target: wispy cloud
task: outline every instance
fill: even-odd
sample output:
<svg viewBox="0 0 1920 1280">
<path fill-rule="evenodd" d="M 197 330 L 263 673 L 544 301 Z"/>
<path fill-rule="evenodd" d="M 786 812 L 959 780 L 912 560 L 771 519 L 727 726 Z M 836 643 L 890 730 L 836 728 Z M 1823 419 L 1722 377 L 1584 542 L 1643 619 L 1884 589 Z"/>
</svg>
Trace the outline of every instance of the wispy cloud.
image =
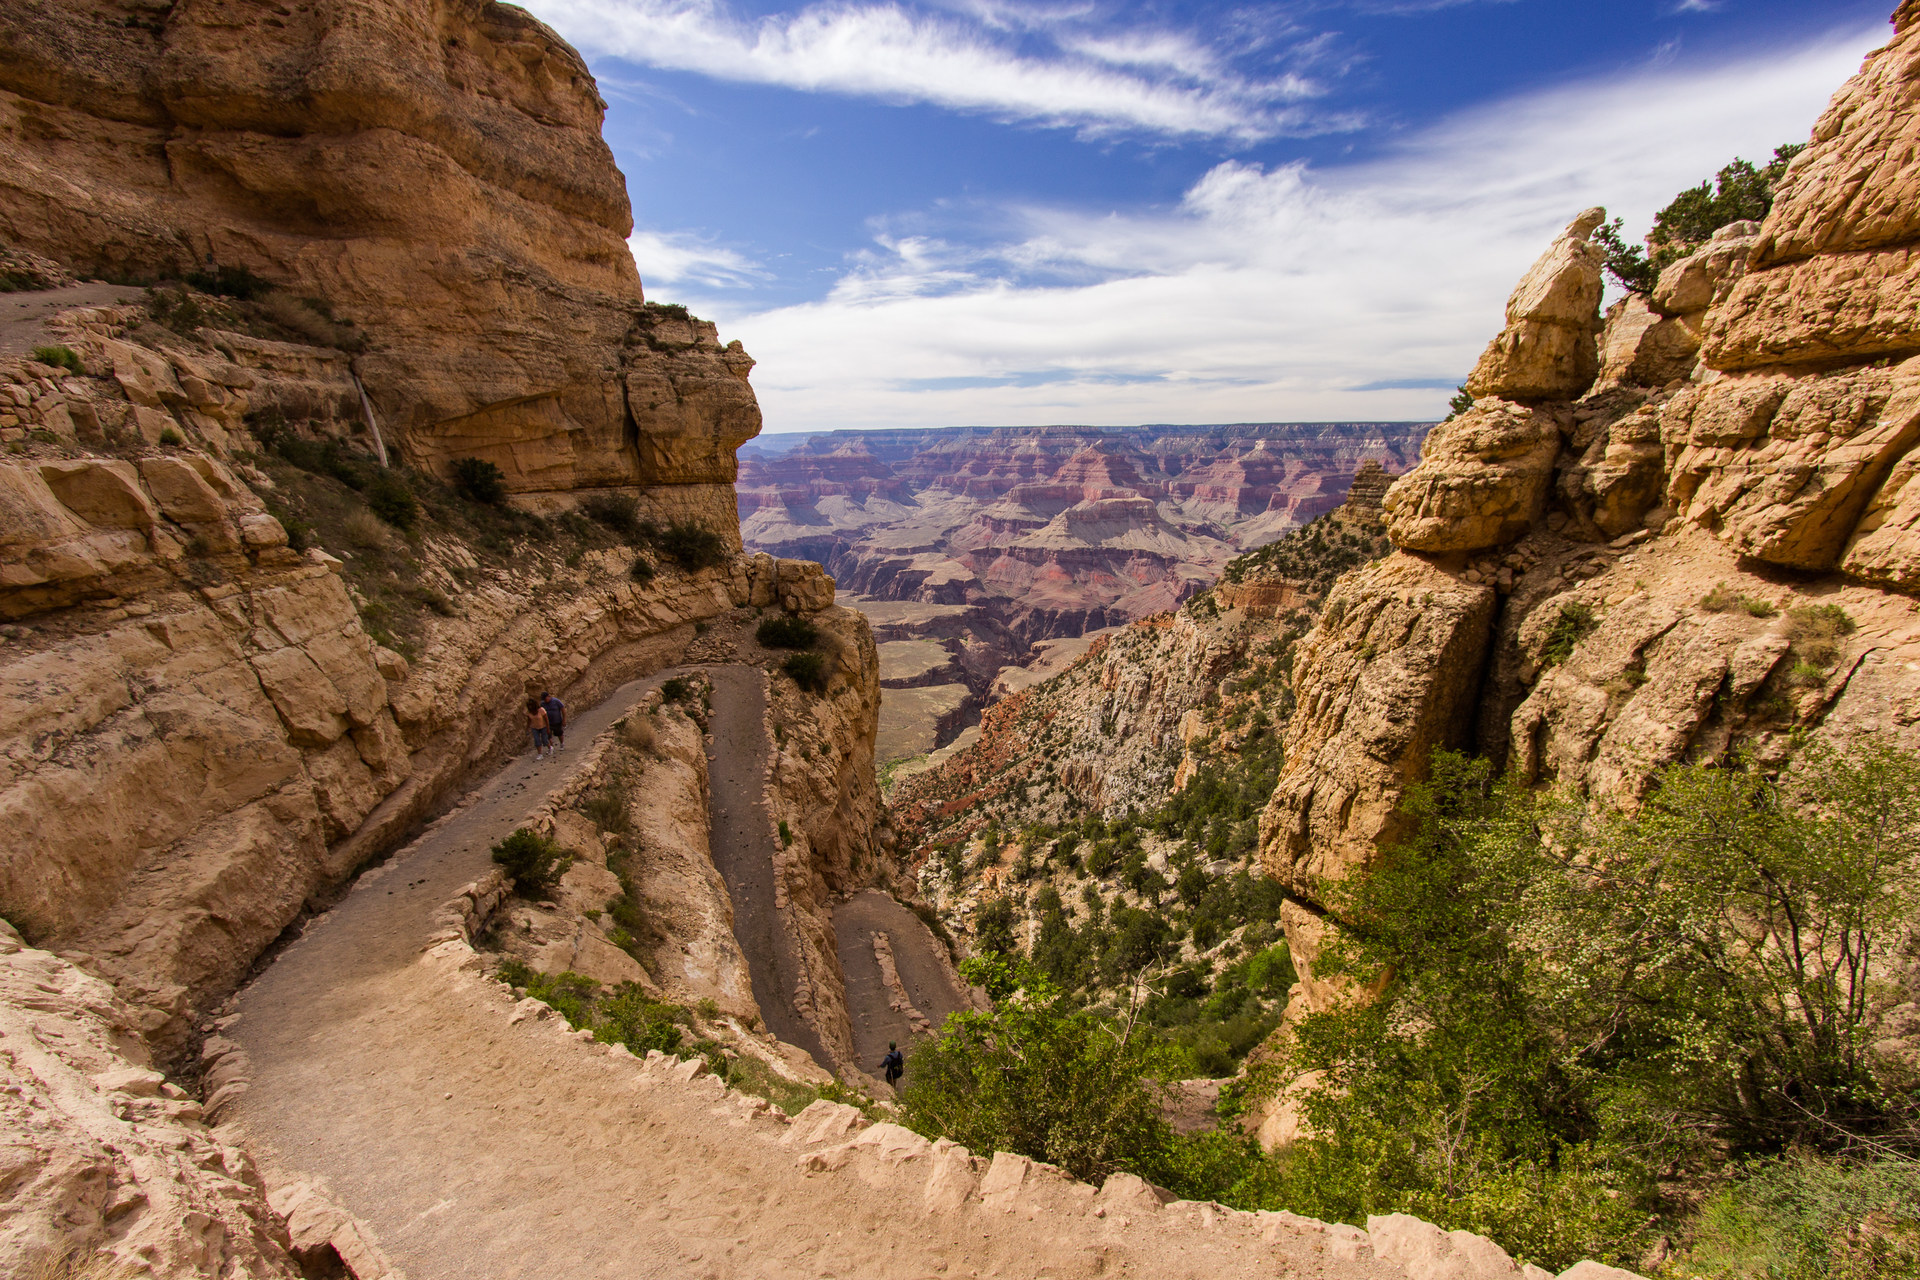
<svg viewBox="0 0 1920 1280">
<path fill-rule="evenodd" d="M 649 288 L 659 285 L 720 289 L 748 286 L 768 279 L 771 274 L 758 264 L 735 250 L 712 244 L 697 236 L 682 232 L 637 231 L 627 240 L 644 284 Z"/>
<path fill-rule="evenodd" d="M 1351 127 L 1350 117 L 1321 112 L 1310 104 L 1320 88 L 1303 73 L 1254 78 L 1235 71 L 1229 54 L 1186 33 L 1148 26 L 1126 28 L 1087 20 L 1086 9 L 977 3 L 931 12 L 893 3 L 849 3 L 827 0 L 793 12 L 750 19 L 734 14 L 722 0 L 539 0 L 537 12 L 583 50 L 654 67 L 695 72 L 723 79 L 945 107 L 1013 121 L 1074 128 L 1093 134 L 1137 132 L 1168 137 L 1215 137 L 1249 140 Z"/>
<path fill-rule="evenodd" d="M 1511 284 L 1576 211 L 1603 203 L 1641 229 L 1672 194 L 1720 168 L 1731 155 L 1765 156 L 1779 142 L 1804 137 L 1828 97 L 1883 34 L 1876 28 L 1716 68 L 1669 66 L 1492 104 L 1412 135 L 1389 157 L 1345 167 L 1216 165 L 1171 209 L 1102 216 L 1059 208 L 1002 208 L 1001 236 L 984 246 L 926 227 L 875 241 L 822 301 L 749 315 L 722 294 L 685 298 L 720 318 L 760 361 L 755 378 L 770 430 L 921 424 L 1415 418 L 1442 413 L 1449 389 L 1497 329 Z"/>
</svg>

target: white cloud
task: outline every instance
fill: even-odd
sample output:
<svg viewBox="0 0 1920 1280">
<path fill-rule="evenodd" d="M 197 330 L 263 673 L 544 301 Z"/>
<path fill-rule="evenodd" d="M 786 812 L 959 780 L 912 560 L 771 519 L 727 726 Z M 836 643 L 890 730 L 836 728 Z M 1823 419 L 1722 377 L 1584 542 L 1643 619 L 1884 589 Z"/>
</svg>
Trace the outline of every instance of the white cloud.
<svg viewBox="0 0 1920 1280">
<path fill-rule="evenodd" d="M 629 238 L 628 243 L 645 286 L 665 285 L 694 286 L 715 289 L 742 287 L 770 278 L 770 273 L 755 262 L 734 250 L 714 245 L 688 233 L 636 231 Z"/>
<path fill-rule="evenodd" d="M 1718 170 L 1734 153 L 1761 159 L 1778 143 L 1804 138 L 1827 99 L 1883 34 L 1875 28 L 1707 70 L 1667 67 L 1506 101 L 1440 122 L 1377 161 L 1343 167 L 1219 165 L 1196 183 L 1176 210 L 1103 217 L 1059 209 L 1008 210 L 1019 231 L 989 248 L 965 248 L 929 235 L 876 242 L 822 301 L 747 315 L 720 296 L 698 301 L 760 360 L 755 378 L 770 431 L 856 426 L 1411 418 L 1442 412 L 1447 392 L 1403 384 L 1461 378 L 1498 327 L 1507 291 L 1551 238 L 1581 208 L 1604 203 L 1639 231 L 1675 192 Z"/>
<path fill-rule="evenodd" d="M 540 0 L 530 6 L 585 52 L 730 80 L 941 106 L 1015 121 L 1072 126 L 1092 134 L 1139 130 L 1165 136 L 1259 138 L 1348 126 L 1344 117 L 1322 118 L 1304 104 L 1317 88 L 1298 74 L 1260 82 L 1234 74 L 1217 52 L 1181 34 L 1149 29 L 1089 32 L 1061 28 L 1081 17 L 1078 11 L 1035 10 L 1024 14 L 1004 6 L 982 5 L 947 14 L 917 12 L 893 3 L 852 4 L 826 0 L 795 12 L 750 21 L 733 15 L 721 0 Z M 1018 34 L 1050 31 L 1053 51 L 1043 56 L 1022 49 Z"/>
</svg>

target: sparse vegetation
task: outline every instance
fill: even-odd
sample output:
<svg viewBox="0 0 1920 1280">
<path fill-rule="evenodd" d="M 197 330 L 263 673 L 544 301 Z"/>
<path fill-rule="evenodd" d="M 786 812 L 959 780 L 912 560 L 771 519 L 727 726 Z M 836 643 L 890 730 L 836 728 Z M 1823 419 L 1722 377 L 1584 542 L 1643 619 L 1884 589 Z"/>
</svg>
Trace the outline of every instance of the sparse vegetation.
<svg viewBox="0 0 1920 1280">
<path fill-rule="evenodd" d="M 663 704 L 671 704 L 687 702 L 693 698 L 693 687 L 691 681 L 683 677 L 673 677 L 663 682 L 661 689 Z"/>
<path fill-rule="evenodd" d="M 581 502 L 581 511 L 591 519 L 604 526 L 623 539 L 631 542 L 639 539 L 641 530 L 638 501 L 632 495 L 617 493 L 603 493 L 589 496 Z"/>
<path fill-rule="evenodd" d="M 816 694 L 825 694 L 829 685 L 829 676 L 824 655 L 810 651 L 792 654 L 782 663 L 782 670 L 803 690 Z"/>
<path fill-rule="evenodd" d="M 476 503 L 492 506 L 504 504 L 507 494 L 504 474 L 494 463 L 475 457 L 462 457 L 454 460 L 450 468 L 455 487 L 463 496 Z"/>
<path fill-rule="evenodd" d="M 166 427 L 159 432 L 158 443 L 163 446 L 171 446 L 175 447 L 182 446 L 186 443 L 185 437 L 176 429 L 172 427 Z"/>
<path fill-rule="evenodd" d="M 1762 168 L 1737 157 L 1713 178 L 1680 193 L 1656 215 L 1646 246 L 1627 243 L 1623 235 L 1624 219 L 1618 218 L 1596 230 L 1593 239 L 1603 249 L 1605 270 L 1625 289 L 1642 295 L 1651 293 L 1665 267 L 1687 255 L 1709 240 L 1717 229 L 1738 221 L 1764 219 L 1772 207 L 1774 190 L 1794 157 L 1805 148 L 1803 143 L 1776 147 L 1771 161 Z"/>
<path fill-rule="evenodd" d="M 1598 614 L 1591 605 L 1581 601 L 1570 601 L 1562 605 L 1546 636 L 1541 659 L 1546 666 L 1557 666 L 1567 661 L 1579 644 L 1599 626 Z"/>
<path fill-rule="evenodd" d="M 675 523 L 658 535 L 656 545 L 661 552 L 690 570 L 709 568 L 723 563 L 726 558 L 726 547 L 720 535 L 690 523 Z"/>
<path fill-rule="evenodd" d="M 512 882 L 514 892 L 523 897 L 535 899 L 547 896 L 572 861 L 552 839 L 520 827 L 491 850 L 493 861 L 500 866 Z"/>
<path fill-rule="evenodd" d="M 34 347 L 31 354 L 33 359 L 44 365 L 65 370 L 75 375 L 84 375 L 86 371 L 79 355 L 66 345 L 44 345 Z"/>
<path fill-rule="evenodd" d="M 581 803 L 581 810 L 601 831 L 619 834 L 631 831 L 630 801 L 629 790 L 624 775 L 616 774 Z"/>
<path fill-rule="evenodd" d="M 756 640 L 765 647 L 799 650 L 811 649 L 819 637 L 819 628 L 812 621 L 793 615 L 776 615 L 762 620 L 756 630 Z"/>
<path fill-rule="evenodd" d="M 273 287 L 245 266 L 217 266 L 207 270 L 187 272 L 183 277 L 186 284 L 204 293 L 242 301 L 250 301 L 266 294 Z"/>
</svg>

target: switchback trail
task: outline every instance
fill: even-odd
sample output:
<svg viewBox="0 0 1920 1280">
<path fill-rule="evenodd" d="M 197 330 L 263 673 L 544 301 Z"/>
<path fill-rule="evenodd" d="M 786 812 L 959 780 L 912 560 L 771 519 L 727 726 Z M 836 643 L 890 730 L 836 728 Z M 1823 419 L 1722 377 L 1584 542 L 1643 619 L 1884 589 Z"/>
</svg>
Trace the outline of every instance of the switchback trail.
<svg viewBox="0 0 1920 1280">
<path fill-rule="evenodd" d="M 240 1019 L 224 1032 L 250 1055 L 249 1084 L 232 1111 L 250 1142 L 284 1175 L 315 1178 L 366 1225 L 411 1280 L 576 1276 L 790 1277 L 967 1270 L 1027 1275 L 1038 1244 L 1031 1231 L 1003 1231 L 988 1239 L 966 1216 L 927 1220 L 916 1188 L 894 1197 L 851 1177 L 805 1174 L 789 1149 L 740 1133 L 711 1103 L 643 1089 L 636 1064 L 557 1034 L 552 1020 L 507 1021 L 506 992 L 424 956 L 438 907 L 490 868 L 489 850 L 566 778 L 588 744 L 671 671 L 623 686 L 600 705 L 570 718 L 574 749 L 540 766 L 521 756 L 307 927 L 236 999 Z M 765 739 L 743 737 L 737 762 L 719 745 L 759 716 L 756 670 L 711 667 L 716 678 L 714 802 L 726 831 L 741 817 L 742 850 L 768 842 L 759 800 Z M 1093 1274 L 1100 1264 L 1079 1245 L 1063 1274 Z M 750 888 L 743 941 L 759 927 Z"/>
<path fill-rule="evenodd" d="M 711 856 L 728 889 L 734 913 L 734 935 L 748 963 L 754 995 L 768 1030 L 781 1040 L 805 1049 L 827 1070 L 835 1069 L 816 1032 L 798 1012 L 793 999 L 801 969 L 797 943 L 776 909 L 771 823 L 763 800 L 767 759 L 764 676 L 756 667 L 716 666 L 707 669 L 714 691 L 708 756 L 710 795 L 709 838 Z"/>
</svg>

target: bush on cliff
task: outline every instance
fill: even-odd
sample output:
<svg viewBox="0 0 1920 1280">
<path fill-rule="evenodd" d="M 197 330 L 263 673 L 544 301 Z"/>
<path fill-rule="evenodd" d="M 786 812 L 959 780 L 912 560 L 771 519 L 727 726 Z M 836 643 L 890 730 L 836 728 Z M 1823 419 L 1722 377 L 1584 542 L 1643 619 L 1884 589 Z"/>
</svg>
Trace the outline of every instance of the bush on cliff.
<svg viewBox="0 0 1920 1280">
<path fill-rule="evenodd" d="M 1630 293 L 1651 294 L 1664 267 L 1688 255 L 1711 238 L 1715 231 L 1734 222 L 1765 219 L 1772 206 L 1774 191 L 1794 156 L 1804 149 L 1804 144 L 1787 144 L 1775 149 L 1773 159 L 1762 168 L 1738 157 L 1711 179 L 1680 193 L 1657 215 L 1647 239 L 1650 249 L 1627 243 L 1622 233 L 1625 220 L 1618 218 L 1596 230 L 1593 239 L 1603 249 L 1605 270 Z"/>
<path fill-rule="evenodd" d="M 548 894 L 570 864 L 570 860 L 552 839 L 521 827 L 491 849 L 492 858 L 505 872 L 512 882 L 514 891 L 522 897 L 537 898 Z"/>
<path fill-rule="evenodd" d="M 1353 1222 L 1366 1214 L 1403 1211 L 1486 1234 L 1531 1260 L 1559 1267 L 1585 1256 L 1634 1263 L 1648 1222 L 1676 1207 L 1662 1198 L 1662 1181 L 1705 1184 L 1727 1176 L 1728 1162 L 1796 1152 L 1920 1154 L 1920 1088 L 1888 1074 L 1869 1046 L 1881 993 L 1871 964 L 1896 944 L 1920 903 L 1920 759 L 1870 743 L 1844 754 L 1812 747 L 1779 778 L 1746 761 L 1668 767 L 1637 813 L 1558 799 L 1492 780 L 1487 763 L 1437 752 L 1430 784 L 1414 789 L 1406 806 L 1415 833 L 1371 872 L 1321 889 L 1342 926 L 1319 961 L 1320 975 L 1385 986 L 1376 1002 L 1308 1016 L 1297 1023 L 1286 1071 L 1324 1072 L 1302 1106 L 1311 1131 L 1276 1177 L 1274 1195 L 1294 1210 Z"/>
<path fill-rule="evenodd" d="M 825 694 L 829 684 L 829 675 L 824 656 L 816 651 L 791 654 L 782 664 L 782 670 L 803 690 L 817 694 Z"/>
<path fill-rule="evenodd" d="M 962 962 L 963 977 L 986 988 L 996 1003 L 992 1014 L 967 1011 L 950 1016 L 938 1036 L 912 1053 L 902 1102 L 906 1124 L 929 1137 L 944 1136 L 980 1152 L 1006 1150 L 1060 1165 L 1078 1178 L 1098 1182 L 1114 1171 L 1139 1169 L 1171 1136 L 1159 1113 L 1156 1050 L 1148 1036 L 1130 1034 L 1133 1028 L 1071 1007 L 1067 995 L 1030 964 L 993 955 Z"/>
<path fill-rule="evenodd" d="M 761 621 L 756 630 L 756 640 L 765 647 L 800 650 L 811 649 L 819 638 L 819 629 L 814 623 L 794 615 L 774 615 Z"/>
<path fill-rule="evenodd" d="M 656 545 L 661 552 L 690 570 L 715 567 L 727 560 L 725 543 L 718 534 L 690 523 L 681 522 L 671 525 L 657 536 Z"/>
<path fill-rule="evenodd" d="M 451 472 L 455 487 L 464 496 L 481 505 L 496 506 L 504 502 L 507 494 L 504 473 L 492 462 L 475 457 L 462 457 L 452 461 Z"/>
</svg>

